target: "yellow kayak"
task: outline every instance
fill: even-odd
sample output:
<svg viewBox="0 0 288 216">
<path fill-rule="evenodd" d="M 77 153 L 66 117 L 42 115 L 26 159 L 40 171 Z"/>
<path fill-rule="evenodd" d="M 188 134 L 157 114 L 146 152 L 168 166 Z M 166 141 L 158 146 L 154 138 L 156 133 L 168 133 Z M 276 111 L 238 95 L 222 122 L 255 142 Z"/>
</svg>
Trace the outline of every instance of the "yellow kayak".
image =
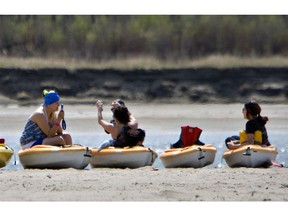
<svg viewBox="0 0 288 216">
<path fill-rule="evenodd" d="M 266 147 L 262 147 L 258 145 L 253 144 L 249 144 L 240 147 L 234 150 L 229 150 L 229 149 L 224 152 L 223 157 L 225 160 L 228 166 L 232 168 L 237 167 L 244 167 L 257 168 L 261 167 L 265 168 L 270 166 L 273 164 L 270 162 L 275 160 L 278 153 L 276 148 L 272 146 Z"/>
<path fill-rule="evenodd" d="M 73 145 L 70 147 L 64 147 L 66 148 L 56 146 L 46 145 L 38 145 L 31 148 L 19 151 L 18 154 L 21 163 L 24 168 L 52 169 L 72 168 L 79 169 L 84 169 L 89 163 L 91 155 L 91 151 L 88 147 Z"/>
<path fill-rule="evenodd" d="M 92 157 L 90 161 L 90 164 L 92 168 L 98 168 L 102 167 L 111 168 L 137 168 L 147 166 L 151 166 L 154 162 L 158 155 L 155 151 L 149 148 L 139 146 L 135 146 L 131 148 L 128 147 L 120 148 L 109 147 L 104 149 L 99 152 L 97 148 L 92 149 Z"/>
<path fill-rule="evenodd" d="M 4 143 L 0 143 L 0 168 L 6 166 L 10 160 L 13 154 L 13 150 L 3 142 Z"/>
<path fill-rule="evenodd" d="M 206 145 L 194 145 L 183 148 L 174 148 L 166 150 L 161 154 L 160 153 L 160 158 L 165 168 L 190 167 L 195 168 L 201 168 L 211 164 L 214 162 L 216 152 L 217 152 L 216 148 L 211 145 L 212 144 L 208 144 Z"/>
</svg>

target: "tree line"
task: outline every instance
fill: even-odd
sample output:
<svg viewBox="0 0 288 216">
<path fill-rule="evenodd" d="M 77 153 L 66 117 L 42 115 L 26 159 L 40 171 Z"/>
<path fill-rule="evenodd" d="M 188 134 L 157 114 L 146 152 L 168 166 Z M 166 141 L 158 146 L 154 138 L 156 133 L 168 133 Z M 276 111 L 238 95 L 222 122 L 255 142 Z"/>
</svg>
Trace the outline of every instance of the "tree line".
<svg viewBox="0 0 288 216">
<path fill-rule="evenodd" d="M 164 60 L 171 59 L 195 58 L 213 54 L 245 56 L 255 55 L 257 56 L 288 55 L 288 16 L 282 15 L 166 15 L 1 15 L 0 20 L 0 55 L 19 57 L 65 57 L 90 60 L 104 60 L 116 58 L 126 58 L 138 56 L 150 56 Z"/>
</svg>

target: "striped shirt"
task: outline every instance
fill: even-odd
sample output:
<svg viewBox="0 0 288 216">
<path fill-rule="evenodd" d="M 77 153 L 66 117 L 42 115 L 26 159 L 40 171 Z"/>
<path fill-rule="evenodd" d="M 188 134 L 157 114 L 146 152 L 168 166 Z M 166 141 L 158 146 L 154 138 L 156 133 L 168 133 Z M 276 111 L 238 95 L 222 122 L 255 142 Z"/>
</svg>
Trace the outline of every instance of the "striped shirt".
<svg viewBox="0 0 288 216">
<path fill-rule="evenodd" d="M 29 119 L 28 120 L 24 126 L 24 130 L 20 139 L 21 146 L 23 146 L 28 143 L 38 140 L 40 138 L 44 139 L 44 138 L 48 137 L 46 135 L 36 123 Z"/>
</svg>

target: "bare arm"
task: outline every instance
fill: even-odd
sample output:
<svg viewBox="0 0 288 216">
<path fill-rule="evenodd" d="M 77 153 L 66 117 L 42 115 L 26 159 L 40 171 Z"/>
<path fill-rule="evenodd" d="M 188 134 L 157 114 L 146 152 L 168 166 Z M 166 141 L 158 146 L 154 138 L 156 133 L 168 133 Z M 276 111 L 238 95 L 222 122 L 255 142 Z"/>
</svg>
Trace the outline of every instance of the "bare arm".
<svg viewBox="0 0 288 216">
<path fill-rule="evenodd" d="M 60 120 L 59 122 L 58 120 L 55 115 L 55 119 L 54 117 L 52 121 L 53 122 L 51 126 L 50 124 L 50 127 L 53 127 L 53 125 L 55 122 L 57 126 L 59 124 L 58 128 L 56 132 L 58 135 L 63 133 L 63 131 L 62 127 L 60 123 L 62 119 L 64 119 L 65 112 L 62 110 L 61 110 L 58 115 L 58 117 L 62 118 Z"/>
<path fill-rule="evenodd" d="M 131 114 L 130 119 L 130 120 L 128 124 L 129 127 L 136 129 L 138 128 L 138 122 Z"/>
<path fill-rule="evenodd" d="M 49 138 L 55 136 L 60 126 L 58 126 L 62 118 L 60 117 L 63 116 L 59 114 L 58 116 L 59 117 L 55 119 L 54 123 L 50 128 L 50 126 L 46 119 L 44 114 L 42 113 L 34 113 L 31 118 L 32 122 L 33 120 Z"/>
<path fill-rule="evenodd" d="M 104 130 L 108 131 L 111 135 L 114 134 L 115 134 L 116 129 L 114 125 L 115 124 L 112 124 L 104 120 L 103 119 L 102 110 L 103 112 L 103 105 L 102 101 L 98 100 L 96 103 L 96 107 L 98 108 L 98 121 L 99 125 L 101 125 L 102 126 Z"/>
<path fill-rule="evenodd" d="M 238 141 L 232 141 L 232 140 L 229 142 L 227 142 L 227 146 L 228 145 L 230 150 L 233 150 L 238 148 L 242 146 L 242 144 Z"/>
</svg>

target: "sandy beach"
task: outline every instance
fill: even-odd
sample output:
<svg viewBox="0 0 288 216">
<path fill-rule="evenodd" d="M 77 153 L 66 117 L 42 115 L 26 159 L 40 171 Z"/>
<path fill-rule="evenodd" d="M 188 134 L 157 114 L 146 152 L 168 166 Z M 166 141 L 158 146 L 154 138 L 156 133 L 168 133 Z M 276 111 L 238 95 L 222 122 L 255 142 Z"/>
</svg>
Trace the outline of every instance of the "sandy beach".
<svg viewBox="0 0 288 216">
<path fill-rule="evenodd" d="M 287 181 L 288 176 L 287 169 L 274 168 L 264 169 L 249 169 L 245 168 L 233 169 L 178 169 L 167 169 L 159 171 L 154 171 L 149 167 L 144 167 L 133 170 L 127 169 L 106 169 L 78 170 L 71 169 L 55 170 L 43 170 L 1 171 L 0 176 L 1 182 L 1 200 L 4 201 L 287 201 L 288 184 Z"/>
<path fill-rule="evenodd" d="M 182 169 L 162 169 L 154 170 L 149 166 L 136 169 L 110 169 L 106 168 L 78 170 L 73 169 L 53 170 L 24 169 L 14 170 L 3 167 L 0 171 L 0 181 L 1 201 L 126 201 L 183 201 L 288 201 L 288 173 L 286 168 L 273 167 L 265 169 L 241 168 L 233 169 L 228 167 L 216 168 L 212 167 L 197 169 L 190 168 Z M 243 128 L 246 122 L 241 115 L 242 104 L 196 104 L 134 104 L 128 103 L 127 105 L 132 113 L 139 121 L 139 127 L 144 128 L 147 134 L 158 133 L 161 137 L 161 132 L 179 134 L 181 126 L 189 124 L 202 128 L 205 136 L 206 132 L 212 134 L 221 131 L 236 132 Z M 105 134 L 97 123 L 95 105 L 65 105 L 67 129 L 71 135 L 79 133 L 88 134 Z M 0 106 L 0 116 L 2 124 L 0 126 L 1 136 L 15 135 L 19 137 L 26 119 L 37 107 L 19 107 L 15 105 Z M 287 133 L 288 105 L 276 105 L 262 104 L 262 113 L 270 118 L 267 128 L 272 134 Z M 107 101 L 104 110 L 104 118 L 108 120 L 112 117 Z M 12 144 L 10 139 L 6 139 L 6 143 Z"/>
</svg>

